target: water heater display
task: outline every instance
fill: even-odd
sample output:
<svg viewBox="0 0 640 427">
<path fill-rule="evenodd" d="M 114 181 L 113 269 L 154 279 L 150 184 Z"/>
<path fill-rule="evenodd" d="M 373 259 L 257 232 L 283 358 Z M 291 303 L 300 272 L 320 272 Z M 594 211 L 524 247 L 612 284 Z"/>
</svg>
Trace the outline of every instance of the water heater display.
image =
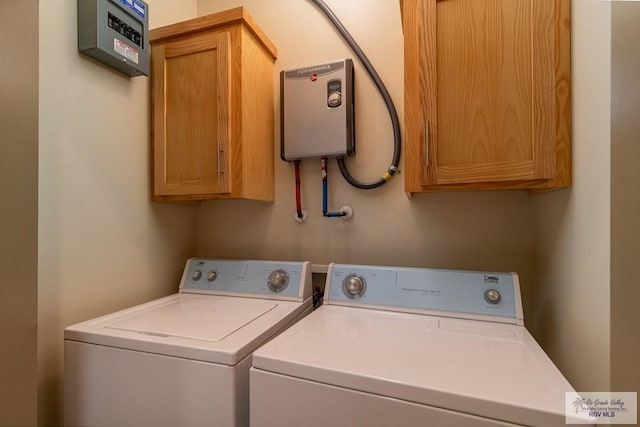
<svg viewBox="0 0 640 427">
<path fill-rule="evenodd" d="M 335 80 L 328 82 L 327 87 L 327 106 L 331 108 L 335 108 L 340 106 L 342 101 L 341 86 L 342 88 L 341 80 Z"/>
<path fill-rule="evenodd" d="M 353 78 L 353 63 L 350 58 L 338 61 L 281 72 L 281 156 L 283 160 L 289 161 L 307 158 L 330 157 L 339 157 L 354 154 L 355 148 Z"/>
</svg>

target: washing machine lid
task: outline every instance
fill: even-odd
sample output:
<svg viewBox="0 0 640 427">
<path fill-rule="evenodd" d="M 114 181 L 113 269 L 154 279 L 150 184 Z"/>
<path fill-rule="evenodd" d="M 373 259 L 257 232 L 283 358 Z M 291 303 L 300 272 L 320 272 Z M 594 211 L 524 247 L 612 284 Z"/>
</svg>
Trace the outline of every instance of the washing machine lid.
<svg viewBox="0 0 640 427">
<path fill-rule="evenodd" d="M 180 293 L 72 326 L 65 329 L 65 339 L 177 357 L 234 365 L 283 328 L 310 310 L 311 301 L 300 302 L 252 298 Z"/>
<path fill-rule="evenodd" d="M 172 337 L 207 342 L 215 342 L 223 339 L 278 306 L 272 300 L 244 299 L 238 298 L 226 301 L 215 298 L 203 297 L 194 297 L 190 298 L 178 298 L 148 310 L 136 311 L 104 325 L 106 328 L 165 337 Z"/>
<path fill-rule="evenodd" d="M 476 415 L 508 422 L 529 425 L 565 425 L 565 393 L 574 390 L 523 326 L 340 306 L 323 306 L 254 353 L 253 368 L 302 379 Z"/>
</svg>

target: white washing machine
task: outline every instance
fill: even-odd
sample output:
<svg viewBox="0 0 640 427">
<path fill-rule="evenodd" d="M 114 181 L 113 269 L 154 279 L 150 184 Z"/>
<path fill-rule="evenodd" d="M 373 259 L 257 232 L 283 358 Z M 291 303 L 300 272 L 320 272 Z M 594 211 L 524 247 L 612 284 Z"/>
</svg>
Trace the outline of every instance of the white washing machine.
<svg viewBox="0 0 640 427">
<path fill-rule="evenodd" d="M 251 425 L 256 427 L 329 426 L 431 426 L 474 427 L 504 425 L 565 426 L 565 393 L 574 390 L 524 327 L 518 277 L 513 274 L 331 264 L 329 268 L 323 306 L 254 353 L 251 375 Z"/>
<path fill-rule="evenodd" d="M 249 415 L 249 373 L 252 351 L 312 311 L 311 267 L 308 262 L 279 262 L 190 259 L 186 265 L 177 294 L 68 327 L 64 333 L 65 391 L 65 424 L 75 426 L 247 426 Z"/>
</svg>

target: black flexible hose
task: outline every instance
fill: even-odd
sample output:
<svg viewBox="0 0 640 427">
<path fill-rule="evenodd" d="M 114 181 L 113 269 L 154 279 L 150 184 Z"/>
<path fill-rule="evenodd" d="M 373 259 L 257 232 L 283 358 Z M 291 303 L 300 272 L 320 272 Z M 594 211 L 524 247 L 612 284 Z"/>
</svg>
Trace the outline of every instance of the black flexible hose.
<svg viewBox="0 0 640 427">
<path fill-rule="evenodd" d="M 394 104 L 383 82 L 363 51 L 334 13 L 322 0 L 310 0 L 322 11 L 349 45 L 363 65 L 376 86 L 380 94 L 384 100 L 390 115 L 393 129 L 394 143 L 394 149 L 392 162 L 386 173 L 379 179 L 372 183 L 363 183 L 357 180 L 350 174 L 342 157 L 337 158 L 339 169 L 345 179 L 353 186 L 360 189 L 372 189 L 380 187 L 390 180 L 393 175 L 398 171 L 401 153 L 401 134 L 399 121 Z"/>
</svg>

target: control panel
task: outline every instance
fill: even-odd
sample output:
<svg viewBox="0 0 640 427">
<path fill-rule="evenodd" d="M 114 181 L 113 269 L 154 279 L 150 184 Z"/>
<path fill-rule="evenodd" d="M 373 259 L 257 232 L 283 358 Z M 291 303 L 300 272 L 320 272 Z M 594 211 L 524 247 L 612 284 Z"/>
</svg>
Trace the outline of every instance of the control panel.
<svg viewBox="0 0 640 427">
<path fill-rule="evenodd" d="M 148 6 L 143 0 L 78 0 L 78 51 L 130 77 L 149 74 L 148 15 Z"/>
<path fill-rule="evenodd" d="M 371 307 L 394 311 L 420 312 L 458 317 L 471 317 L 486 316 L 497 318 L 511 319 L 513 323 L 522 323 L 523 317 L 520 296 L 518 275 L 514 273 L 501 273 L 393 267 L 364 266 L 360 265 L 330 264 L 325 289 L 325 304 Z"/>
<path fill-rule="evenodd" d="M 336 108 L 342 106 L 342 82 L 339 78 L 335 80 L 332 80 L 327 83 L 327 106 L 330 108 Z"/>
<path fill-rule="evenodd" d="M 187 261 L 180 287 L 180 292 L 238 295 L 246 294 L 248 296 L 302 301 L 310 297 L 312 292 L 311 281 L 311 265 L 307 262 L 246 261 L 199 259 L 194 258 Z"/>
</svg>

